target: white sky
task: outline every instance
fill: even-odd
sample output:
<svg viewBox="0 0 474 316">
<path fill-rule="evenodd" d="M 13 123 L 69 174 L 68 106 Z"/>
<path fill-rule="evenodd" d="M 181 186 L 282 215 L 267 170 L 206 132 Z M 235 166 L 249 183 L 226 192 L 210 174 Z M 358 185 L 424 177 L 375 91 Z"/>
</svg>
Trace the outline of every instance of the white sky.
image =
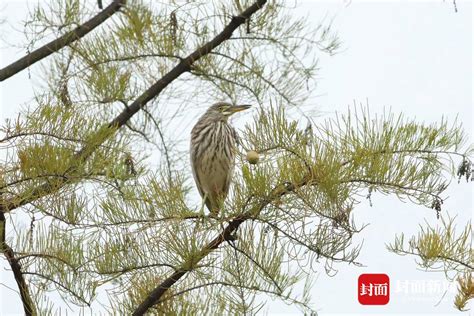
<svg viewBox="0 0 474 316">
<path fill-rule="evenodd" d="M 326 16 L 334 19 L 334 28 L 342 39 L 344 51 L 334 57 L 321 57 L 319 86 L 312 101 L 324 117 L 331 117 L 335 111 L 343 112 L 354 102 L 369 103 L 372 113 L 381 113 L 385 107 L 390 107 L 394 113 L 401 113 L 427 123 L 439 121 L 443 115 L 453 120 L 457 115 L 473 141 L 472 60 L 472 3 L 468 1 L 457 1 L 459 12 L 455 14 L 451 1 L 344 1 L 336 0 L 331 1 L 297 1 L 301 6 L 298 12 L 310 12 L 315 24 Z M 385 244 L 392 241 L 395 235 L 402 232 L 409 236 L 418 233 L 418 227 L 425 219 L 432 223 L 437 223 L 434 211 L 407 203 L 403 203 L 392 197 L 373 195 L 373 207 L 363 202 L 354 212 L 357 223 L 371 223 L 360 236 L 364 246 L 359 259 L 367 267 L 357 268 L 341 264 L 337 266 L 339 273 L 332 277 L 326 275 L 322 266 L 313 290 L 313 303 L 322 315 L 351 314 L 430 314 L 461 315 L 452 307 L 454 284 L 444 296 L 443 290 L 428 291 L 430 286 L 447 286 L 443 273 L 419 272 L 412 257 L 402 257 L 389 253 L 385 248 Z M 357 278 L 362 273 L 385 273 L 390 276 L 392 289 L 390 303 L 384 306 L 361 306 L 357 300 Z M 0 84 L 0 119 L 14 118 L 21 104 L 32 95 L 28 72 L 23 72 Z M 458 216 L 458 225 L 464 224 L 473 215 L 473 185 L 454 181 L 448 191 L 449 198 L 443 206 L 443 210 Z M 21 315 L 21 304 L 18 296 L 0 284 L 0 315 Z M 24 1 L 4 1 L 0 2 L 0 18 L 5 17 L 10 21 L 24 17 Z M 272 315 L 298 315 L 293 306 L 269 302 L 266 309 Z M 0 68 L 14 60 L 18 49 L 1 47 Z M 3 260 L 0 264 L 0 282 L 15 288 L 11 273 L 3 269 L 7 266 Z M 401 285 L 408 285 L 407 290 L 401 290 Z M 16 24 L 17 28 L 21 30 L 21 24 Z"/>
</svg>

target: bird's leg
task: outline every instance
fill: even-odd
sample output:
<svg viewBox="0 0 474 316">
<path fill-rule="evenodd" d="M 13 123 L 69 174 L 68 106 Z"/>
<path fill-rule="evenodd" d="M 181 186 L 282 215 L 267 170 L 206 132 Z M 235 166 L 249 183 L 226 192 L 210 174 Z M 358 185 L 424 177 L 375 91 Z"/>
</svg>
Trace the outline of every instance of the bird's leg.
<svg viewBox="0 0 474 316">
<path fill-rule="evenodd" d="M 203 222 L 205 217 L 204 211 L 205 203 L 208 194 L 207 194 L 206 192 L 202 199 L 201 207 L 200 208 L 199 215 L 202 220 Z"/>
<path fill-rule="evenodd" d="M 226 196 L 226 194 L 222 193 L 218 194 L 217 194 L 216 200 L 217 208 L 217 213 L 216 211 L 213 215 L 211 211 L 211 216 L 217 219 L 221 218 L 221 217 L 223 218 L 225 213 L 224 210 L 225 205 L 224 203 Z"/>
</svg>

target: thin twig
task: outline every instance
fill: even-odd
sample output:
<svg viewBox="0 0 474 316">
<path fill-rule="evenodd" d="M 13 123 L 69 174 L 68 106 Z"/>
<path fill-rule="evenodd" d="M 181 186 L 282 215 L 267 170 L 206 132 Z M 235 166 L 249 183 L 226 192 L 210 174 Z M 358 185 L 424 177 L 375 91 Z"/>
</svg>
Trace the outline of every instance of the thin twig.
<svg viewBox="0 0 474 316">
<path fill-rule="evenodd" d="M 439 259 L 441 261 L 449 261 L 456 264 L 460 265 L 470 270 L 474 271 L 474 265 L 464 262 L 458 259 L 447 256 L 441 255 L 437 255 L 436 254 L 435 259 Z M 395 252 L 404 255 L 410 255 L 417 256 L 422 258 L 422 253 L 418 252 L 409 251 L 403 250 L 397 250 L 393 252 Z"/>
</svg>

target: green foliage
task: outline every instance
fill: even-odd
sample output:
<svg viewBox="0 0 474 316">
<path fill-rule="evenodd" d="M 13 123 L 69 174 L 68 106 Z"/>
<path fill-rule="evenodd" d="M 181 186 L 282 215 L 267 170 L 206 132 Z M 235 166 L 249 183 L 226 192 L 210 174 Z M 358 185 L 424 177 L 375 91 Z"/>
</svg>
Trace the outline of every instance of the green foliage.
<svg viewBox="0 0 474 316">
<path fill-rule="evenodd" d="M 466 305 L 469 300 L 474 298 L 474 286 L 471 273 L 474 269 L 473 229 L 470 222 L 460 231 L 455 228 L 454 219 L 449 219 L 442 218 L 442 226 L 438 227 L 433 227 L 429 225 L 425 227 L 421 226 L 418 236 L 409 238 L 407 246 L 405 243 L 405 238 L 403 234 L 397 237 L 393 243 L 387 246 L 389 250 L 400 255 L 415 255 L 422 260 L 417 264 L 423 268 L 443 271 L 446 275 L 448 279 L 458 279 L 458 293 L 455 298 L 454 305 L 461 311 L 466 309 Z"/>
<path fill-rule="evenodd" d="M 466 311 L 466 305 L 470 299 L 474 299 L 474 283 L 472 275 L 472 270 L 471 272 L 467 272 L 463 275 L 458 278 L 458 293 L 455 298 L 454 304 L 456 308 L 457 308 L 461 311 Z"/>
</svg>

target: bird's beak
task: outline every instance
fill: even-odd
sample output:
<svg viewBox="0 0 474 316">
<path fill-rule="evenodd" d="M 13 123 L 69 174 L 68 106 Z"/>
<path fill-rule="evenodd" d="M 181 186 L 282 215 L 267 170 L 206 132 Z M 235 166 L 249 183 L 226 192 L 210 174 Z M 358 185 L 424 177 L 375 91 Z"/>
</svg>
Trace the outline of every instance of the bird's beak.
<svg viewBox="0 0 474 316">
<path fill-rule="evenodd" d="M 232 106 L 229 110 L 233 113 L 231 114 L 235 113 L 249 109 L 252 106 L 250 105 L 236 105 Z"/>
</svg>

